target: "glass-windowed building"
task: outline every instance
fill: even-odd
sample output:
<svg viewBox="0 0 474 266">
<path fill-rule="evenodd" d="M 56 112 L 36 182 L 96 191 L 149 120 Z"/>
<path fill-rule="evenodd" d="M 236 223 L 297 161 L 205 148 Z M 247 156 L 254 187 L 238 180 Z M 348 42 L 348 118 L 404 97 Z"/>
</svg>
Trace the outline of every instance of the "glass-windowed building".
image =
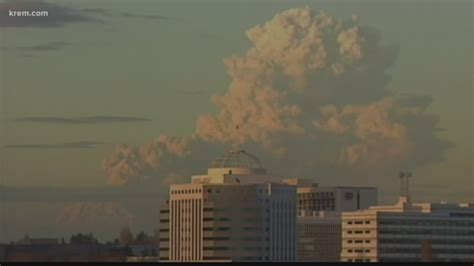
<svg viewBox="0 0 474 266">
<path fill-rule="evenodd" d="M 297 245 L 298 261 L 303 262 L 335 262 L 340 261 L 341 245 L 341 211 L 353 211 L 361 209 L 365 209 L 370 206 L 377 205 L 377 188 L 373 187 L 350 187 L 346 186 L 330 187 L 321 187 L 316 183 L 309 179 L 294 178 L 284 180 L 285 183 L 297 186 L 297 208 L 298 212 L 297 223 Z"/>
<path fill-rule="evenodd" d="M 365 210 L 342 213 L 342 250 L 341 255 L 342 261 L 351 262 L 397 262 L 437 261 L 445 262 L 474 261 L 474 204 L 423 203 L 411 204 L 407 197 L 401 197 L 397 204 L 389 206 L 375 206 Z"/>
</svg>

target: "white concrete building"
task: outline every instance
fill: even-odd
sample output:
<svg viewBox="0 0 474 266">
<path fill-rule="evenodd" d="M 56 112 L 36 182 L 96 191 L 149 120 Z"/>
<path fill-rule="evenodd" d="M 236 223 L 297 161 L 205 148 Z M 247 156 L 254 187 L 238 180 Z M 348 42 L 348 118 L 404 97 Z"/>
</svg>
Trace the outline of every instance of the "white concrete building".
<svg viewBox="0 0 474 266">
<path fill-rule="evenodd" d="M 202 262 L 211 261 L 296 261 L 296 187 L 282 183 L 280 178 L 268 176 L 256 157 L 241 150 L 235 150 L 227 153 L 213 163 L 206 175 L 193 176 L 191 184 L 183 184 L 171 185 L 169 201 L 163 206 L 160 212 L 160 261 Z"/>
<path fill-rule="evenodd" d="M 445 262 L 466 261 L 474 261 L 474 206 L 469 204 L 425 203 L 411 204 L 407 197 L 400 197 L 399 202 L 394 205 L 386 206 L 374 206 L 369 209 L 342 213 L 342 245 L 341 260 L 349 262 L 390 262 L 441 261 Z"/>
</svg>

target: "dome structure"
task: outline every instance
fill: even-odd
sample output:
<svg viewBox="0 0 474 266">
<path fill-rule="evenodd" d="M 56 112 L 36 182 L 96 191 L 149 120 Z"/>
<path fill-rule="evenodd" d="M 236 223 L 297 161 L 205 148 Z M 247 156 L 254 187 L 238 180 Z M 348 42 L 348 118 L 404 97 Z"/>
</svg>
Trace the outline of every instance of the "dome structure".
<svg viewBox="0 0 474 266">
<path fill-rule="evenodd" d="M 235 168 L 258 169 L 263 169 L 259 159 L 255 156 L 249 153 L 244 150 L 239 149 L 237 150 L 233 150 L 229 151 L 221 156 L 217 159 L 211 164 L 211 168 Z"/>
</svg>

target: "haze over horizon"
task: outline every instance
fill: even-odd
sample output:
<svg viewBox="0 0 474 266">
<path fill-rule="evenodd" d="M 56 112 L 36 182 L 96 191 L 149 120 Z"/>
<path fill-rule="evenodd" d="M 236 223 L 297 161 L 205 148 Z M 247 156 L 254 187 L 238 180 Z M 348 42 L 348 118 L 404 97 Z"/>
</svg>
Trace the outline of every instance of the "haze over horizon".
<svg viewBox="0 0 474 266">
<path fill-rule="evenodd" d="M 381 203 L 394 202 L 399 189 L 398 170 L 413 171 L 411 191 L 416 201 L 474 202 L 472 141 L 473 37 L 472 1 L 388 2 L 277 1 L 270 5 L 267 1 L 201 2 L 179 1 L 114 1 L 113 5 L 105 1 L 0 1 L 1 16 L 9 8 L 49 9 L 51 16 L 37 20 L 7 19 L 0 22 L 2 41 L 1 137 L 2 213 L 4 223 L 0 241 L 15 240 L 27 233 L 32 236 L 63 235 L 90 230 L 106 240 L 117 235 L 121 227 L 128 225 L 136 231 L 152 232 L 157 223 L 157 209 L 169 183 L 189 181 L 190 175 L 204 173 L 212 160 L 237 143 L 260 158 L 270 173 L 280 176 L 312 178 L 323 186 L 339 185 L 378 186 Z M 108 229 L 96 227 L 111 219 L 115 221 Z"/>
</svg>

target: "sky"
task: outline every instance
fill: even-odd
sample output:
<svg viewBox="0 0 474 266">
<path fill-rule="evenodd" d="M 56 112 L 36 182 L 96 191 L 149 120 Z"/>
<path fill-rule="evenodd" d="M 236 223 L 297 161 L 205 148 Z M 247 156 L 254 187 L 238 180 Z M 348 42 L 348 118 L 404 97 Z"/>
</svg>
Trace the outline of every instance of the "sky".
<svg viewBox="0 0 474 266">
<path fill-rule="evenodd" d="M 109 237 L 134 216 L 132 227 L 152 232 L 155 218 L 147 218 L 147 208 L 158 209 L 156 198 L 163 197 L 169 180 L 185 180 L 192 174 L 203 173 L 212 159 L 232 145 L 228 142 L 240 141 L 262 160 L 272 173 L 283 176 L 289 174 L 316 179 L 322 185 L 373 185 L 379 187 L 379 201 L 393 203 L 398 192 L 397 166 L 413 172 L 412 193 L 417 201 L 474 201 L 473 166 L 473 5 L 472 1 L 236 1 L 195 1 L 101 0 L 11 1 L 0 1 L 1 74 L 1 182 L 3 186 L 2 241 L 16 239 L 26 233 L 33 235 L 63 235 L 79 230 L 93 230 L 110 208 L 117 223 L 103 238 Z M 308 7 L 316 12 L 324 11 L 334 18 L 351 21 L 356 16 L 359 25 L 379 30 L 380 42 L 368 38 L 365 42 L 395 47 L 393 61 L 380 66 L 389 77 L 380 87 L 359 92 L 341 90 L 342 96 L 331 96 L 321 101 L 299 95 L 289 85 L 290 99 L 284 94 L 259 94 L 269 83 L 249 91 L 270 103 L 259 107 L 262 113 L 246 110 L 227 113 L 237 102 L 247 100 L 250 107 L 255 101 L 247 98 L 245 86 L 251 77 L 240 74 L 253 67 L 263 67 L 262 73 L 279 72 L 264 63 L 277 57 L 284 62 L 289 59 L 280 51 L 278 35 L 265 34 L 273 31 L 277 34 L 281 21 L 264 27 L 265 23 L 288 9 Z M 302 118 L 314 114 L 318 117 L 318 128 L 336 137 L 335 122 L 342 131 L 344 120 L 360 114 L 353 132 L 335 144 L 357 137 L 363 146 L 348 146 L 348 162 L 354 162 L 354 151 L 368 151 L 367 158 L 377 160 L 381 157 L 394 158 L 383 171 L 367 163 L 362 170 L 350 168 L 338 171 L 318 163 L 300 171 L 309 162 L 308 158 L 332 163 L 331 136 L 324 142 L 312 141 L 312 134 L 298 133 L 298 127 L 309 121 Z M 395 110 L 389 117 L 397 115 L 397 101 L 382 100 L 392 94 L 425 96 L 430 98 L 423 110 L 427 115 L 396 123 L 387 122 L 388 132 L 357 124 L 371 118 L 371 110 Z M 48 9 L 51 16 L 32 21 L 5 17 L 7 8 L 22 6 Z M 295 62 L 295 68 L 283 69 L 291 81 L 314 82 L 310 69 L 299 69 Z M 384 73 L 376 71 L 343 86 L 372 86 Z M 235 125 L 221 124 L 228 120 L 246 123 L 242 132 L 233 137 L 231 130 Z M 371 58 L 359 59 L 349 39 L 347 48 L 353 59 L 369 65 Z M 83 229 L 70 221 L 77 216 L 84 217 L 91 226 Z M 154 183 L 128 184 L 148 175 L 161 181 Z M 339 111 L 318 112 L 324 104 L 334 104 Z M 372 134 L 381 134 L 385 142 L 371 142 Z M 316 154 L 296 148 L 306 143 Z M 266 29 L 245 34 L 258 24 Z M 290 18 L 304 17 L 304 13 L 287 13 Z M 24 223 L 32 217 L 39 217 L 36 224 Z M 144 154 L 156 155 L 151 163 Z M 56 223 L 67 224 L 62 227 L 52 225 L 53 216 Z M 281 114 L 281 120 L 265 123 Z M 299 116 L 293 108 L 301 108 L 303 115 Z M 258 83 L 264 79 L 259 76 L 252 81 Z M 287 53 L 297 56 L 299 49 Z M 121 148 L 115 148 L 118 143 L 128 145 Z M 282 104 L 290 108 L 274 109 Z M 192 157 L 205 152 L 201 159 Z M 405 101 L 424 102 L 410 98 Z M 90 216 L 100 217 L 90 222 Z"/>
</svg>

